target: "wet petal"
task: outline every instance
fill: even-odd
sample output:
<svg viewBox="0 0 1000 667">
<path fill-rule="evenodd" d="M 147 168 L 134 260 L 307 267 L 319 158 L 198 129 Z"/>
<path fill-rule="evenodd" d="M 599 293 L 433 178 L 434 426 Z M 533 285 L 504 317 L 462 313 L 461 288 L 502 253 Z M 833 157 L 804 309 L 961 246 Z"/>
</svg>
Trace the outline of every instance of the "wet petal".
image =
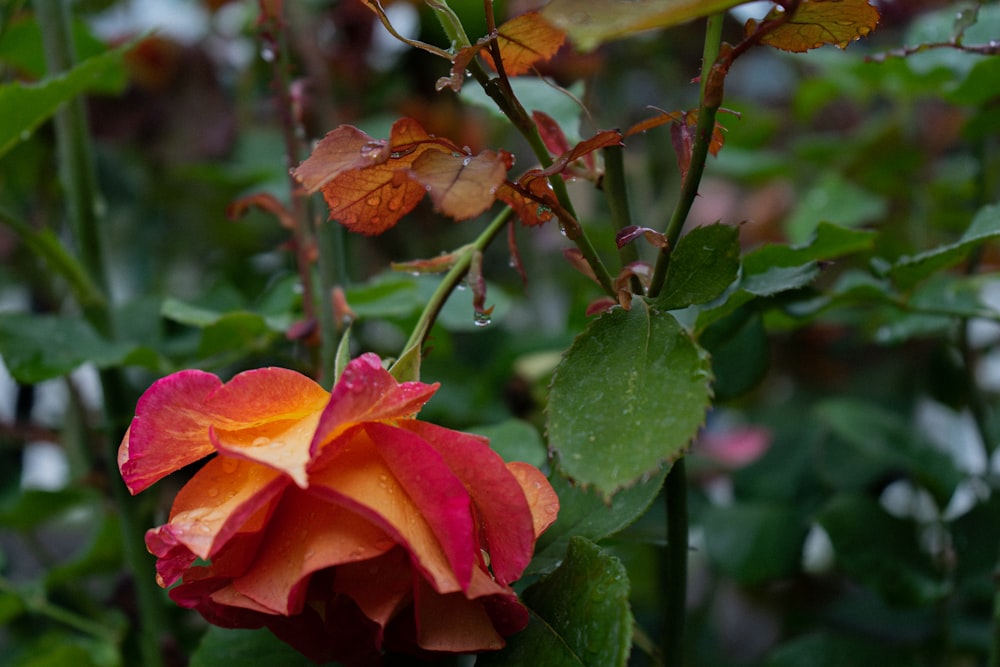
<svg viewBox="0 0 1000 667">
<path fill-rule="evenodd" d="M 412 601 L 414 582 L 414 572 L 410 565 L 410 558 L 404 549 L 397 547 L 376 558 L 340 566 L 337 568 L 333 587 L 335 591 L 348 595 L 368 618 L 384 629 L 398 611 Z"/>
<path fill-rule="evenodd" d="M 308 486 L 307 468 L 311 460 L 310 446 L 314 430 L 320 414 L 319 409 L 296 420 L 280 420 L 256 428 L 234 431 L 219 430 L 213 427 L 209 430 L 212 443 L 219 452 L 231 457 L 253 461 L 288 475 L 301 488 Z"/>
<path fill-rule="evenodd" d="M 536 538 L 542 534 L 557 518 L 560 505 L 559 498 L 543 473 L 535 467 L 529 464 L 521 462 L 510 462 L 506 466 L 521 486 L 531 510 L 534 530 Z"/>
<path fill-rule="evenodd" d="M 356 358 L 348 364 L 333 390 L 328 404 L 322 415 L 313 440 L 313 453 L 328 443 L 340 432 L 351 425 L 361 422 L 405 418 L 416 414 L 437 390 L 438 384 L 429 385 L 418 382 L 399 383 L 382 367 L 378 355 L 368 353 Z"/>
<path fill-rule="evenodd" d="M 465 652 L 501 649 L 505 643 L 482 604 L 478 601 L 468 599 L 460 593 L 442 595 L 433 590 L 424 582 L 419 582 L 415 596 L 416 642 L 423 649 L 432 651 Z"/>
<path fill-rule="evenodd" d="M 208 560 L 233 536 L 240 532 L 253 532 L 263 530 L 278 495 L 288 484 L 288 480 L 278 472 L 257 464 L 220 456 L 209 461 L 179 492 L 172 507 L 169 523 L 159 529 L 161 537 L 184 545 L 200 558 Z"/>
<path fill-rule="evenodd" d="M 329 458 L 323 467 L 311 473 L 309 491 L 330 502 L 342 505 L 370 520 L 389 535 L 393 541 L 407 549 L 414 564 L 426 578 L 433 582 L 435 588 L 443 592 L 460 591 L 461 587 L 441 547 L 429 525 L 377 452 L 374 445 L 360 427 L 354 431 L 344 434 L 336 456 Z"/>
<path fill-rule="evenodd" d="M 482 519 L 483 534 L 487 541 L 492 571 L 500 583 L 506 584 L 517 579 L 531 560 L 535 538 L 531 511 L 521 486 L 508 469 L 502 458 L 489 447 L 485 439 L 414 420 L 399 422 L 399 426 L 417 434 L 437 450 L 456 476 L 464 483 Z"/>
<path fill-rule="evenodd" d="M 297 372 L 283 368 L 269 367 L 245 371 L 235 376 L 209 398 L 208 407 L 219 417 L 213 422 L 217 429 L 228 430 L 248 429 L 273 422 L 286 420 L 295 421 L 313 413 L 322 411 L 330 395 L 313 380 Z"/>
<path fill-rule="evenodd" d="M 442 456 L 423 439 L 406 430 L 379 423 L 369 423 L 364 427 L 392 474 L 413 502 L 434 533 L 463 589 L 467 588 L 479 551 L 474 529 L 470 496 L 462 482 L 449 467 Z"/>
<path fill-rule="evenodd" d="M 269 521 L 263 547 L 247 572 L 233 581 L 235 589 L 267 608 L 272 613 L 287 615 L 301 612 L 310 575 L 320 569 L 378 556 L 395 545 L 386 534 L 367 520 L 341 507 L 329 504 L 292 488 L 287 490 Z"/>
<path fill-rule="evenodd" d="M 119 470 L 131 493 L 138 493 L 165 476 L 212 453 L 213 447 L 208 436 L 208 429 L 216 416 L 206 404 L 207 398 L 223 384 L 215 375 L 196 370 L 188 370 L 172 374 L 155 382 L 138 401 L 135 416 L 119 448 L 118 457 Z"/>
</svg>

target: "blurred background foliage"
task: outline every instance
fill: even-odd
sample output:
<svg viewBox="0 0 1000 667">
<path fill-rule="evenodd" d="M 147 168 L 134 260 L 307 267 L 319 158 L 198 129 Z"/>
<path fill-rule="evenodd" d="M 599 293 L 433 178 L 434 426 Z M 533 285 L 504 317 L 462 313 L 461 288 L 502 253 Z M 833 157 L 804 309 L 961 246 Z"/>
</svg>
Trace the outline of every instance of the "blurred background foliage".
<svg viewBox="0 0 1000 667">
<path fill-rule="evenodd" d="M 717 403 L 689 458 L 692 541 L 687 664 L 701 666 L 968 665 L 999 664 L 996 569 L 1000 550 L 996 402 L 1000 387 L 1000 257 L 986 240 L 1000 233 L 995 204 L 1000 193 L 1000 58 L 950 47 L 896 55 L 900 47 L 950 41 L 994 47 L 1000 34 L 1000 3 L 881 1 L 882 26 L 862 43 L 795 55 L 757 48 L 736 63 L 727 81 L 726 146 L 709 165 L 689 224 L 737 224 L 746 253 L 773 243 L 815 248 L 784 267 L 809 268 L 801 286 L 750 301 L 703 327 L 701 341 L 713 354 Z M 257 37 L 256 1 L 94 0 L 72 3 L 75 41 L 81 61 L 136 39 L 121 61 L 85 83 L 117 333 L 111 342 L 86 323 L 69 285 L 11 225 L 0 225 L 0 496 L 0 665 L 137 665 L 134 581 L 126 565 L 106 462 L 120 438 L 101 416 L 97 369 L 124 366 L 132 399 L 160 375 L 195 366 L 224 376 L 268 363 L 311 371 L 316 349 L 303 330 L 302 290 L 287 229 L 262 210 L 233 221 L 225 211 L 233 199 L 264 191 L 289 202 L 287 164 L 268 48 Z M 484 263 L 494 321 L 475 326 L 469 290 L 456 292 L 435 330 L 421 376 L 443 386 L 421 416 L 451 427 L 488 432 L 507 455 L 543 464 L 544 410 L 551 369 L 588 320 L 585 307 L 601 293 L 561 258 L 566 240 L 552 227 L 515 230 L 527 282 L 510 266 L 506 243 L 493 244 Z M 309 139 L 348 122 L 379 138 L 403 115 L 473 151 L 504 146 L 528 169 L 531 153 L 474 91 L 435 93 L 444 63 L 391 41 L 360 1 L 286 1 L 293 100 Z M 555 89 L 530 79 L 517 89 L 524 103 L 557 118 L 570 136 L 629 126 L 661 110 L 696 107 L 703 27 L 691 24 L 615 42 L 587 55 L 564 50 L 542 72 L 581 98 L 590 117 Z M 343 234 L 338 278 L 356 315 L 353 350 L 397 355 L 437 279 L 387 271 L 389 262 L 428 258 L 472 240 L 485 223 L 444 221 L 426 204 L 377 239 Z M 643 513 L 657 485 L 617 498 L 632 526 L 593 531 L 627 569 L 637 630 L 631 665 L 654 664 L 662 617 L 663 504 Z M 0 212 L 52 241 L 67 240 L 53 128 L 47 123 L 23 135 L 0 158 Z M 665 127 L 629 138 L 625 155 L 631 203 L 639 224 L 661 229 L 677 196 L 678 173 L 668 131 Z M 5 85 L 46 79 L 45 58 L 33 4 L 10 0 L 0 7 L 0 76 Z M 167 665 L 212 664 L 235 649 L 181 609 L 168 611 Z M 394 2 L 388 8 L 399 30 L 437 45 L 447 42 L 435 19 L 420 2 Z M 606 231 L 608 211 L 589 183 L 576 183 L 570 189 L 586 227 Z M 163 518 L 172 492 L 168 487 L 135 501 L 140 516 Z M 454 2 L 471 37 L 486 32 L 480 3 Z M 819 233 L 822 223 L 862 231 L 843 253 Z M 558 530 L 538 547 L 553 564 L 563 556 Z M 519 14 L 530 2 L 496 2 L 498 15 Z M 978 238 L 963 237 L 977 214 L 988 231 Z M 239 640 L 256 651 L 282 651 L 258 638 Z M 742 22 L 731 15 L 724 38 L 738 41 Z M 602 253 L 614 253 L 610 234 L 594 232 Z"/>
</svg>

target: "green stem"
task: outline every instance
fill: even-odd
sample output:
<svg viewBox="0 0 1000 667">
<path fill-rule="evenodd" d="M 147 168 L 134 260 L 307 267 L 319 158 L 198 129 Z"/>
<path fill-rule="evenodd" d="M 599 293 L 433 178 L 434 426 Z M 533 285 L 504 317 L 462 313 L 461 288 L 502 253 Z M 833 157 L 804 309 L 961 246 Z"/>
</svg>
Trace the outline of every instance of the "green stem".
<svg viewBox="0 0 1000 667">
<path fill-rule="evenodd" d="M 667 542 L 664 562 L 665 590 L 665 629 L 663 641 L 664 658 L 667 664 L 680 666 L 684 664 L 684 640 L 686 615 L 687 567 L 689 545 L 688 539 L 687 483 L 684 457 L 680 458 L 674 464 L 667 476 L 664 491 L 667 514 Z"/>
<path fill-rule="evenodd" d="M 413 380 L 419 378 L 419 363 L 423 344 L 439 314 L 453 290 L 457 287 L 469 269 L 473 257 L 476 252 L 483 252 L 508 223 L 513 212 L 510 208 L 505 207 L 493 220 L 474 242 L 456 251 L 457 259 L 443 279 L 424 308 L 400 356 L 390 370 L 398 380 Z"/>
<path fill-rule="evenodd" d="M 345 324 L 337 321 L 333 305 L 333 293 L 341 273 L 345 273 L 342 260 L 342 227 L 331 221 L 317 225 L 316 231 L 318 275 L 319 279 L 319 308 L 321 377 L 323 385 L 329 389 L 336 379 L 337 352 Z"/>
<path fill-rule="evenodd" d="M 616 234 L 627 227 L 631 226 L 632 222 L 628 199 L 623 156 L 624 151 L 622 146 L 611 146 L 603 149 L 605 172 L 602 184 L 611 215 L 611 221 Z M 622 265 L 626 266 L 639 260 L 639 253 L 635 242 L 624 244 L 619 249 L 619 257 Z M 637 276 L 633 276 L 631 280 L 632 291 L 637 294 L 643 294 L 643 287 Z"/>
<path fill-rule="evenodd" d="M 102 298 L 90 298 L 81 305 L 88 320 L 103 335 L 113 339 L 114 331 L 112 314 L 107 301 L 107 285 L 101 228 L 96 209 L 98 194 L 91 143 L 83 100 L 75 97 L 56 115 L 55 122 L 60 179 L 66 195 L 70 223 L 80 254 L 82 267 L 88 277 L 87 285 L 99 290 Z M 166 628 L 162 594 L 155 582 L 154 569 L 144 546 L 144 531 L 134 503 L 123 483 L 118 480 L 116 436 L 125 430 L 132 405 L 122 374 L 116 369 L 105 369 L 100 374 L 102 386 L 107 449 L 103 458 L 110 477 L 113 497 L 120 516 L 126 564 L 134 578 L 139 614 L 139 643 L 143 664 L 152 667 L 163 665 L 159 639 Z M 71 69 L 76 59 L 71 36 L 68 4 L 60 0 L 35 0 L 34 5 L 41 29 L 49 73 L 54 74 Z"/>
<path fill-rule="evenodd" d="M 120 639 L 110 627 L 97 622 L 54 604 L 40 594 L 27 594 L 21 591 L 17 587 L 4 577 L 0 577 L 0 591 L 15 596 L 29 612 L 43 616 L 110 644 L 116 644 Z"/>
<path fill-rule="evenodd" d="M 78 304 L 86 310 L 105 309 L 107 305 L 102 290 L 90 277 L 85 269 L 77 260 L 59 241 L 57 237 L 48 230 L 35 230 L 26 222 L 6 209 L 0 208 L 0 217 L 24 244 L 26 248 L 43 261 L 47 269 L 60 276 L 67 282 Z"/>
<path fill-rule="evenodd" d="M 695 139 L 688 171 L 683 181 L 680 196 L 665 229 L 667 244 L 659 253 L 649 291 L 649 296 L 656 296 L 662 288 L 669 265 L 671 253 L 677 242 L 697 194 L 703 174 L 715 124 L 716 114 L 721 104 L 722 92 L 721 87 L 722 81 L 714 77 L 713 65 L 719 57 L 724 14 L 716 14 L 708 18 L 703 54 L 701 80 L 701 90 Z"/>
</svg>

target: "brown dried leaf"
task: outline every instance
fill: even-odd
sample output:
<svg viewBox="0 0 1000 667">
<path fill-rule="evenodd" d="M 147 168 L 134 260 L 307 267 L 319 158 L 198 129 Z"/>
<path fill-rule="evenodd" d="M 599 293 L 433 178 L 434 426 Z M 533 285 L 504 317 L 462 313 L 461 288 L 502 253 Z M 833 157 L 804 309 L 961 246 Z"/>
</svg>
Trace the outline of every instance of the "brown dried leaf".
<svg viewBox="0 0 1000 667">
<path fill-rule="evenodd" d="M 537 62 L 547 60 L 557 53 L 566 39 L 566 34 L 545 19 L 537 12 L 529 12 L 511 19 L 497 28 L 497 41 L 505 72 L 512 77 L 529 72 Z M 486 52 L 487 58 L 495 66 L 488 52 Z"/>
<path fill-rule="evenodd" d="M 866 0 L 802 0 L 792 17 L 786 22 L 762 36 L 761 42 L 785 51 L 802 52 L 828 44 L 832 44 L 845 49 L 849 43 L 867 35 L 877 26 L 880 16 L 878 10 Z M 746 25 L 745 30 L 748 37 L 758 30 L 757 22 L 751 19 Z M 774 20 L 782 17 L 783 9 L 777 8 L 763 20 Z"/>
<path fill-rule="evenodd" d="M 426 187 L 429 195 L 439 211 L 457 220 L 463 220 L 475 217 L 489 208 L 495 199 L 497 190 L 504 181 L 509 164 L 509 154 L 485 151 L 476 156 L 454 154 L 437 151 L 425 151 L 415 160 L 411 169 L 412 176 Z"/>
</svg>

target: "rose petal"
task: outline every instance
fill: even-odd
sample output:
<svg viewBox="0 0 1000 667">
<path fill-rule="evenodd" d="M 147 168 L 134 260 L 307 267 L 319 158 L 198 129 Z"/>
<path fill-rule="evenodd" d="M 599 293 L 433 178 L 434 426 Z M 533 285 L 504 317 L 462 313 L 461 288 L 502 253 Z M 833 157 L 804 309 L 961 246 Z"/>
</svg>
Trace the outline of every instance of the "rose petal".
<svg viewBox="0 0 1000 667">
<path fill-rule="evenodd" d="M 522 462 L 509 462 L 506 466 L 521 486 L 532 512 L 533 525 L 536 538 L 542 534 L 557 518 L 560 506 L 559 498 L 543 473 L 532 465 Z"/>
<path fill-rule="evenodd" d="M 368 423 L 364 427 L 392 474 L 408 495 L 429 525 L 442 548 L 463 590 L 469 585 L 473 567 L 479 556 L 479 547 L 475 537 L 470 496 L 462 482 L 447 465 L 441 454 L 421 438 L 406 430 L 379 423 Z M 464 435 L 449 430 L 458 437 Z"/>
<path fill-rule="evenodd" d="M 138 401 L 135 416 L 119 448 L 118 467 L 131 494 L 138 493 L 165 476 L 212 453 L 213 448 L 208 436 L 208 428 L 216 416 L 206 404 L 207 397 L 223 384 L 215 375 L 196 370 L 188 370 L 172 374 L 155 382 Z"/>
<path fill-rule="evenodd" d="M 215 448 L 232 456 L 258 462 L 287 474 L 301 487 L 307 486 L 306 468 L 310 460 L 310 445 L 317 421 L 330 395 L 312 380 L 296 372 L 280 368 L 263 368 L 238 374 L 209 398 L 209 405 L 219 416 L 210 430 L 210 437 Z"/>
<path fill-rule="evenodd" d="M 367 520 L 341 507 L 322 502 L 291 487 L 285 493 L 270 519 L 263 547 L 247 572 L 234 580 L 234 589 L 264 606 L 272 613 L 289 615 L 301 612 L 310 575 L 323 568 L 377 556 L 395 546 L 385 533 Z"/>
<path fill-rule="evenodd" d="M 249 429 L 253 427 L 283 420 L 294 421 L 322 410 L 329 398 L 329 393 L 314 381 L 297 372 L 282 368 L 268 367 L 239 373 L 209 397 L 208 406 L 218 416 L 214 424 L 217 429 L 228 430 Z"/>
<path fill-rule="evenodd" d="M 458 591 L 462 588 L 430 526 L 386 465 L 362 427 L 342 435 L 338 444 L 337 455 L 326 460 L 324 466 L 311 472 L 309 491 L 330 502 L 341 505 L 369 519 L 409 552 L 412 562 L 437 590 L 444 592 Z"/>
<path fill-rule="evenodd" d="M 455 475 L 464 483 L 482 519 L 482 531 L 488 545 L 491 570 L 501 584 L 506 584 L 517 579 L 530 562 L 533 553 L 535 537 L 532 514 L 521 486 L 508 469 L 502 458 L 490 448 L 484 438 L 458 432 L 414 419 L 398 422 L 399 427 L 415 432 L 439 453 Z"/>
<path fill-rule="evenodd" d="M 345 564 L 337 568 L 333 587 L 335 591 L 349 596 L 367 617 L 384 629 L 401 608 L 412 601 L 414 582 L 414 572 L 410 565 L 410 558 L 404 549 L 397 547 L 378 557 L 369 560 Z"/>
<path fill-rule="evenodd" d="M 257 464 L 225 457 L 218 457 L 209 461 L 179 492 L 172 507 L 169 523 L 156 531 L 158 537 L 165 543 L 181 544 L 202 559 L 211 559 L 235 533 L 262 530 L 278 494 L 288 486 L 288 480 L 278 472 Z M 153 548 L 147 535 L 147 545 Z M 159 552 L 153 551 L 154 555 L 161 556 Z"/>
<path fill-rule="evenodd" d="M 347 365 L 333 390 L 328 404 L 321 417 L 313 439 L 312 450 L 314 454 L 336 437 L 337 433 L 359 422 L 405 418 L 416 414 L 438 389 L 438 384 L 429 385 L 418 382 L 399 383 L 383 368 L 377 355 L 369 353 L 356 358 Z"/>
<path fill-rule="evenodd" d="M 501 649 L 505 643 L 482 604 L 478 601 L 468 599 L 460 593 L 440 595 L 421 580 L 417 586 L 415 598 L 416 642 L 421 648 L 432 651 L 465 652 Z"/>
</svg>

